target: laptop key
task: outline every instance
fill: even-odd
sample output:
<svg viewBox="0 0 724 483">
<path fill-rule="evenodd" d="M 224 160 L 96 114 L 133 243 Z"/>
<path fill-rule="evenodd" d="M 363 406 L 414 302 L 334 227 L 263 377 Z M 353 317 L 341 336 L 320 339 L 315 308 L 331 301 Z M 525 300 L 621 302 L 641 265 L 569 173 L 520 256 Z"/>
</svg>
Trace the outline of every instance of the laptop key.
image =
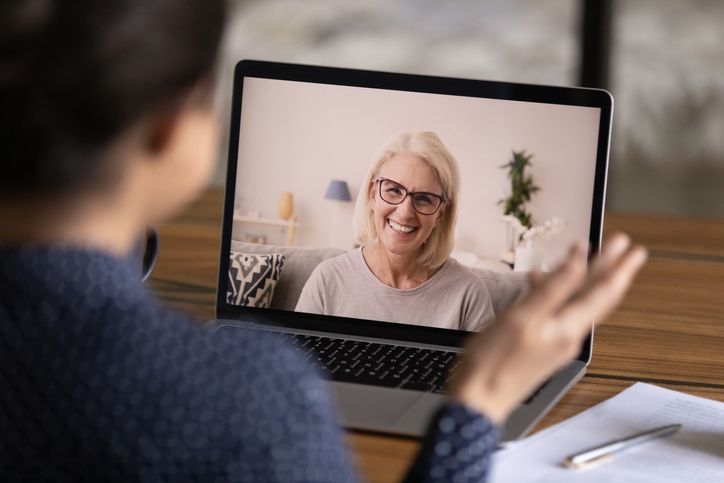
<svg viewBox="0 0 724 483">
<path fill-rule="evenodd" d="M 330 374 L 330 380 L 340 382 L 346 382 L 379 386 L 388 387 L 397 387 L 400 382 L 391 377 L 380 378 L 378 373 L 366 371 L 357 371 L 347 369 L 343 370 L 339 370 L 332 374 Z"/>
</svg>

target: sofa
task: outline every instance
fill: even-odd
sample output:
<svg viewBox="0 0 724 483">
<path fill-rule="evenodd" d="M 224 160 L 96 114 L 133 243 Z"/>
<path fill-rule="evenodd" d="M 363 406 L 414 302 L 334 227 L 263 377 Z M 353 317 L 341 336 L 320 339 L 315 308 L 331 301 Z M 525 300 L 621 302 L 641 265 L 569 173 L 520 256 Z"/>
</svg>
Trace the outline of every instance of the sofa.
<svg viewBox="0 0 724 483">
<path fill-rule="evenodd" d="M 288 246 L 281 246 L 257 244 L 232 240 L 231 245 L 231 259 L 240 254 L 258 255 L 281 254 L 284 258 L 283 262 L 279 264 L 278 279 L 269 292 L 270 296 L 270 305 L 256 305 L 285 310 L 294 310 L 298 299 L 307 280 L 316 266 L 323 260 L 342 254 L 344 250 L 337 248 L 316 248 Z M 489 270 L 471 268 L 472 272 L 479 277 L 489 290 L 493 304 L 493 308 L 496 314 L 500 313 L 522 295 L 529 288 L 526 274 L 518 272 L 512 272 L 502 273 Z"/>
</svg>

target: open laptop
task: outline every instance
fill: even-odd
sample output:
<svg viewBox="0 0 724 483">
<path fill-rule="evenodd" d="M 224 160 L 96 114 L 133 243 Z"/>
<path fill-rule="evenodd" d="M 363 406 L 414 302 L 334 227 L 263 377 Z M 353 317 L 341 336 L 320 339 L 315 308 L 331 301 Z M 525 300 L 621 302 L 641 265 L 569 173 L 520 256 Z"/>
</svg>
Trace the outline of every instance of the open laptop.
<svg viewBox="0 0 724 483">
<path fill-rule="evenodd" d="M 462 181 L 453 257 L 487 283 L 496 312 L 500 312 L 524 290 L 525 272 L 533 268 L 552 269 L 575 240 L 588 240 L 596 252 L 601 238 L 613 98 L 603 90 L 529 85 L 286 64 L 244 60 L 236 65 L 217 299 L 217 319 L 209 324 L 217 330 L 262 330 L 278 332 L 329 378 L 340 408 L 342 424 L 350 428 L 416 436 L 423 435 L 430 416 L 445 398 L 445 383 L 469 331 L 436 327 L 435 320 L 400 323 L 401 315 L 393 313 L 372 320 L 295 311 L 300 291 L 317 262 L 355 249 L 352 208 L 370 164 L 386 142 L 400 132 L 433 131 L 458 161 Z M 510 416 L 504 427 L 503 441 L 523 436 L 583 375 L 591 356 L 592 334 L 585 340 L 578 357 L 544 384 Z M 512 194 L 508 164 L 517 152 L 530 160 L 526 173 L 540 189 L 527 204 L 535 222 L 544 229 L 528 243 L 518 243 L 522 235 L 511 218 L 503 219 L 501 201 Z"/>
</svg>

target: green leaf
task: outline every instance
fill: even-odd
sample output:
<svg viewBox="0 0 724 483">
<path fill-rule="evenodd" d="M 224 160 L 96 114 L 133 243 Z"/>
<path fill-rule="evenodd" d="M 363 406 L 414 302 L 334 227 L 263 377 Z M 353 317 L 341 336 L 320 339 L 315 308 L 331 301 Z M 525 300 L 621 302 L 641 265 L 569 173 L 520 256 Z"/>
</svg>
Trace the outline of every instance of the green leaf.
<svg viewBox="0 0 724 483">
<path fill-rule="evenodd" d="M 532 195 L 540 191 L 540 187 L 536 186 L 532 175 L 526 173 L 526 169 L 532 165 L 533 154 L 527 154 L 525 150 L 519 151 L 513 150 L 511 159 L 500 167 L 507 170 L 507 176 L 511 184 L 511 194 L 506 198 L 498 201 L 498 205 L 504 205 L 503 215 L 511 215 L 516 217 L 520 221 L 522 225 L 528 228 L 532 227 L 532 214 L 526 210 L 526 203 L 532 199 Z"/>
</svg>

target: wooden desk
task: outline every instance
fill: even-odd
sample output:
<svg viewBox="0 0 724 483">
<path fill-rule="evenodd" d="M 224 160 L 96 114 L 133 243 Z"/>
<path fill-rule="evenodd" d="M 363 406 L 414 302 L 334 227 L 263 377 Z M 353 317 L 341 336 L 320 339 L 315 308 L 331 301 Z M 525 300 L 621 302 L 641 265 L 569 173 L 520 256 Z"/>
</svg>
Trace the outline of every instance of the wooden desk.
<svg viewBox="0 0 724 483">
<path fill-rule="evenodd" d="M 644 381 L 696 395 L 724 401 L 724 220 L 702 220 L 620 214 L 607 214 L 606 232 L 622 230 L 650 248 L 650 260 L 619 310 L 596 332 L 593 360 L 585 377 L 544 419 L 537 429 L 559 422 L 621 391 L 636 381 Z M 191 311 L 205 320 L 213 319 L 223 193 L 212 189 L 174 221 L 159 226 L 160 238 L 160 256 L 151 280 L 152 287 L 173 306 Z M 417 440 L 371 434 L 349 433 L 349 441 L 368 480 L 374 482 L 398 482 L 418 447 Z"/>
</svg>

